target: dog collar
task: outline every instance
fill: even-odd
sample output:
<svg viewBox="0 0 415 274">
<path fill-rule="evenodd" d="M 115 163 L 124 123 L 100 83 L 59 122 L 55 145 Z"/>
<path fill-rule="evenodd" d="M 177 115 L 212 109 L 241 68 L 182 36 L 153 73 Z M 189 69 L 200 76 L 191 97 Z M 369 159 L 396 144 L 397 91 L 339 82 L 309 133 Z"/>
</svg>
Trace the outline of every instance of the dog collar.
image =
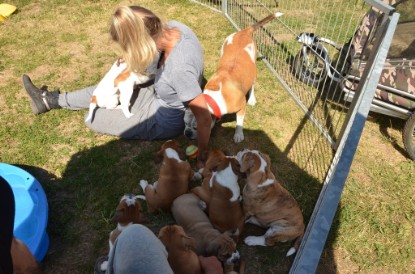
<svg viewBox="0 0 415 274">
<path fill-rule="evenodd" d="M 212 110 L 215 116 L 219 119 L 220 119 L 222 115 L 219 107 L 215 100 L 209 95 L 204 93 L 203 94 L 205 99 L 207 103 Z"/>
</svg>

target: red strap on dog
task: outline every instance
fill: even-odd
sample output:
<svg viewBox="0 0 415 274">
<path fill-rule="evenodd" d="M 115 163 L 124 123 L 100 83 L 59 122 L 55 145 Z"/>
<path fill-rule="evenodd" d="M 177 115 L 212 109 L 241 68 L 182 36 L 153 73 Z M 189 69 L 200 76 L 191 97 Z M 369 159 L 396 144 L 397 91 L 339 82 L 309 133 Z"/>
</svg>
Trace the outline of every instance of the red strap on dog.
<svg viewBox="0 0 415 274">
<path fill-rule="evenodd" d="M 203 93 L 205 99 L 207 103 L 213 111 L 215 116 L 219 119 L 220 119 L 222 114 L 221 113 L 220 109 L 217 103 L 216 102 L 210 95 Z"/>
</svg>

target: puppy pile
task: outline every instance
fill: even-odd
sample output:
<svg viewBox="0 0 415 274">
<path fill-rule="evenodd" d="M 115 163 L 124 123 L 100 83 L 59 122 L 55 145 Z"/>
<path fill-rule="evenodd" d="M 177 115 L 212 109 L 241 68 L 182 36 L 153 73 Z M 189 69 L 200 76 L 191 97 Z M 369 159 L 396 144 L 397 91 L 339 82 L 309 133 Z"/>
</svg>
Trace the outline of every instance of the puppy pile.
<svg viewBox="0 0 415 274">
<path fill-rule="evenodd" d="M 245 266 L 237 249 L 246 223 L 254 224 L 267 230 L 260 236 L 245 236 L 243 243 L 250 246 L 272 246 L 280 242 L 293 241 L 292 247 L 287 251 L 287 256 L 294 254 L 301 243 L 305 227 L 301 210 L 293 196 L 284 188 L 271 171 L 270 157 L 261 151 L 245 149 L 232 156 L 226 155 L 221 149 L 213 149 L 209 151 L 205 166 L 201 172 L 203 179 L 199 173 L 192 170 L 190 164 L 184 156 L 184 150 L 175 140 L 169 140 L 163 144 L 157 156 L 161 161 L 158 181 L 150 185 L 144 180 L 139 181 L 145 196 L 128 194 L 122 197 L 118 206 L 113 220 L 118 225 L 110 235 L 109 245 L 111 251 L 115 239 L 125 227 L 133 223 L 145 223 L 143 210 L 138 199 L 146 200 L 148 213 L 157 213 L 158 211 L 171 212 L 176 224 L 162 227 L 159 232 L 159 238 L 168 251 L 168 260 L 175 273 L 203 273 L 197 256 L 216 256 L 223 264 L 226 273 L 243 273 Z M 200 185 L 190 188 L 190 182 L 200 180 Z M 106 269 L 106 265 L 102 264 L 101 269 Z"/>
</svg>

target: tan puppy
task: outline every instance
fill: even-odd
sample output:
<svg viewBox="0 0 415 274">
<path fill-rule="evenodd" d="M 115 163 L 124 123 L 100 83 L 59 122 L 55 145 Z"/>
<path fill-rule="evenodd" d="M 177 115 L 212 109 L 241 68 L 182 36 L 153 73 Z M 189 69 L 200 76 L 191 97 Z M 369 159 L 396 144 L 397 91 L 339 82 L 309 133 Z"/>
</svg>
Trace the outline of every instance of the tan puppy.
<svg viewBox="0 0 415 274">
<path fill-rule="evenodd" d="M 188 185 L 190 180 L 194 179 L 201 174 L 199 174 L 194 172 L 186 158 L 184 151 L 175 140 L 168 140 L 162 145 L 161 150 L 157 153 L 157 157 L 162 160 L 158 180 L 152 184 L 148 184 L 147 180 L 141 180 L 140 185 L 144 191 L 149 213 L 152 213 L 160 209 L 165 210 L 169 210 L 174 199 L 188 191 Z"/>
<path fill-rule="evenodd" d="M 249 236 L 243 241 L 248 245 L 272 246 L 277 242 L 282 242 L 295 240 L 294 244 L 287 253 L 287 257 L 291 255 L 298 249 L 304 233 L 305 226 L 303 220 L 303 216 L 298 204 L 291 194 L 278 182 L 270 169 L 270 159 L 268 155 L 255 150 L 243 150 L 236 155 L 241 165 L 241 172 L 246 172 L 247 176 L 247 182 L 243 190 L 243 207 L 245 214 L 247 223 L 251 223 L 268 229 L 263 236 Z"/>
<path fill-rule="evenodd" d="M 38 274 L 42 273 L 40 266 L 31 252 L 27 246 L 20 240 L 13 237 L 12 241 L 11 250 L 11 255 L 13 263 L 13 274 Z"/>
<path fill-rule="evenodd" d="M 196 242 L 195 250 L 198 255 L 205 256 L 217 256 L 222 261 L 229 259 L 236 250 L 236 245 L 235 243 L 228 233 L 222 233 L 213 227 L 205 212 L 199 207 L 200 200 L 194 193 L 187 193 L 180 196 L 173 202 L 171 210 L 174 218 L 178 225 L 182 226 L 188 236 L 193 238 Z"/>
<path fill-rule="evenodd" d="M 158 236 L 161 241 L 165 246 L 168 253 L 168 261 L 172 269 L 175 274 L 201 274 L 203 273 L 201 265 L 197 254 L 193 251 L 196 245 L 195 240 L 190 237 L 188 237 L 182 227 L 177 225 L 168 225 L 161 228 Z"/>
<path fill-rule="evenodd" d="M 112 219 L 113 222 L 117 223 L 117 227 L 110 233 L 109 240 L 109 250 L 108 254 L 110 254 L 113 248 L 116 238 L 121 234 L 124 229 L 133 224 L 141 224 L 147 222 L 145 217 L 140 203 L 138 199 L 142 199 L 145 197 L 141 195 L 125 194 L 120 200 L 119 204 L 118 204 L 114 215 Z M 106 271 L 107 267 L 108 261 L 104 261 L 100 267 L 102 271 Z"/>
<path fill-rule="evenodd" d="M 222 47 L 221 57 L 216 71 L 205 85 L 203 93 L 211 113 L 215 118 L 220 119 L 222 115 L 230 113 L 236 113 L 236 127 L 233 139 L 236 143 L 244 141 L 243 126 L 246 108 L 246 96 L 249 95 L 248 104 L 253 105 L 257 102 L 254 95 L 254 84 L 256 77 L 256 62 L 257 50 L 253 38 L 254 31 L 277 17 L 281 16 L 283 13 L 276 13 L 268 16 L 256 23 L 238 32 L 233 33 L 226 38 Z M 185 130 L 184 134 L 189 138 L 196 139 L 197 135 L 196 131 L 197 127 L 194 117 L 189 108 L 185 117 Z"/>
<path fill-rule="evenodd" d="M 200 199 L 206 203 L 209 218 L 214 227 L 221 232 L 230 232 L 233 236 L 235 241 L 237 242 L 244 226 L 244 216 L 241 204 L 240 188 L 238 182 L 238 178 L 240 166 L 235 157 L 227 156 L 220 150 L 216 149 L 209 152 L 208 157 L 203 172 L 204 179 L 201 186 L 193 188 L 192 192 L 196 194 Z"/>
</svg>

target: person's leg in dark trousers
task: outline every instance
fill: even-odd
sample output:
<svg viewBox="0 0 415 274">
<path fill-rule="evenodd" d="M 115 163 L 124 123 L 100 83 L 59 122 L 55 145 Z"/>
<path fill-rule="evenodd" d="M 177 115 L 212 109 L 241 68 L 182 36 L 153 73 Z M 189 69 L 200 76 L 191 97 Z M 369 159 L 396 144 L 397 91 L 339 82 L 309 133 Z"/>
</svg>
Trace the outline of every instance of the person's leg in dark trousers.
<svg viewBox="0 0 415 274">
<path fill-rule="evenodd" d="M 14 195 L 12 190 L 8 182 L 0 175 L 0 274 L 9 274 L 13 273 L 13 266 L 11 254 L 10 252 L 14 229 L 15 205 Z"/>
</svg>

